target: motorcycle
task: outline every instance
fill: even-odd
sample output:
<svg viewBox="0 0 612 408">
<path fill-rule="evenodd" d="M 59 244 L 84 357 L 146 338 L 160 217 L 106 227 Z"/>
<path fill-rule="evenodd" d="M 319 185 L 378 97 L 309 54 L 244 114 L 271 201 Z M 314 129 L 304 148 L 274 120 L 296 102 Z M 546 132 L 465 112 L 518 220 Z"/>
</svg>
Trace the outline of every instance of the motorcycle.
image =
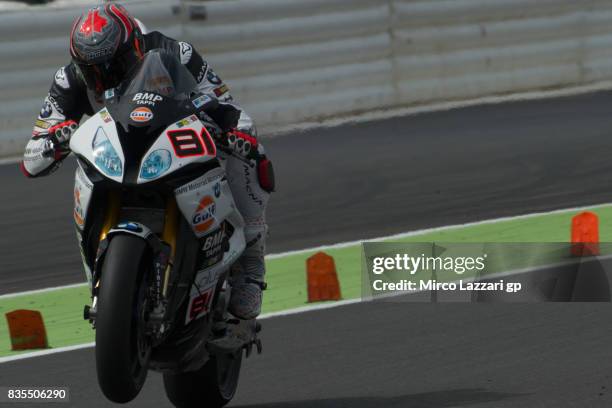
<svg viewBox="0 0 612 408">
<path fill-rule="evenodd" d="M 90 286 L 92 303 L 84 308 L 84 316 L 95 328 L 95 354 L 98 382 L 105 396 L 113 402 L 124 403 L 135 398 L 142 388 L 149 370 L 162 371 L 166 395 L 176 407 L 222 407 L 232 399 L 237 388 L 244 349 L 248 356 L 254 347 L 261 353 L 261 343 L 257 336 L 259 322 L 236 319 L 226 310 L 232 289 L 229 280 L 232 267 L 245 248 L 244 221 L 234 202 L 218 150 L 231 151 L 221 143 L 215 143 L 222 130 L 207 113 L 219 105 L 212 97 L 194 94 L 196 83 L 189 71 L 173 56 L 162 51 L 148 52 L 129 79 L 104 94 L 104 107 L 80 126 L 71 139 L 70 148 L 77 158 L 74 194 L 74 219 L 85 271 Z M 230 336 L 230 347 L 216 347 L 214 339 Z"/>
</svg>

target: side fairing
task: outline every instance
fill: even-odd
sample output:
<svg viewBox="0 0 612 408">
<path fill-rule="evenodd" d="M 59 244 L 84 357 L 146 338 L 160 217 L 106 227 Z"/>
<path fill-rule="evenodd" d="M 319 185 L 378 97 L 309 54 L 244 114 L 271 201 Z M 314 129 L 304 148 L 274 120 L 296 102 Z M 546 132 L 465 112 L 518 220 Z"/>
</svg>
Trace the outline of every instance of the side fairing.
<svg viewBox="0 0 612 408">
<path fill-rule="evenodd" d="M 246 245 L 244 235 L 244 221 L 237 209 L 223 168 L 219 167 L 211 170 L 191 182 L 176 189 L 175 194 L 178 206 L 183 215 L 202 244 L 201 250 L 205 252 L 210 248 L 219 244 L 219 237 L 223 236 L 222 228 L 225 221 L 232 225 L 233 232 L 228 242 L 229 246 L 220 261 L 210 265 L 201 265 L 197 273 L 190 292 L 190 296 L 185 323 L 206 315 L 209 311 L 215 288 L 220 275 L 235 262 L 245 249 Z"/>
<path fill-rule="evenodd" d="M 77 228 L 82 231 L 84 227 L 93 190 L 93 183 L 87 176 L 79 164 L 75 173 L 74 196 L 74 207 L 73 216 Z"/>
<path fill-rule="evenodd" d="M 74 196 L 74 202 L 73 217 L 75 222 L 77 238 L 79 245 L 80 252 L 87 280 L 91 287 L 92 274 L 86 259 L 84 251 L 83 231 L 89 210 L 94 187 L 93 183 L 91 181 L 87 176 L 79 164 L 75 173 Z"/>
</svg>

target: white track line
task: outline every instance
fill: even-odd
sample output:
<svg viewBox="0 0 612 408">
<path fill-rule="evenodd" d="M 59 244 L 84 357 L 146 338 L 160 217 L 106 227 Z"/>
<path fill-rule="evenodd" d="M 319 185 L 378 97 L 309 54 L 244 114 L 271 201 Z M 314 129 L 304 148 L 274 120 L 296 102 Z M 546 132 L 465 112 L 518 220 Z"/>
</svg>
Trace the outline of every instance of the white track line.
<svg viewBox="0 0 612 408">
<path fill-rule="evenodd" d="M 338 301 L 321 303 L 280 311 L 263 314 L 257 320 L 264 320 L 277 317 L 281 317 L 310 312 L 335 308 L 360 303 L 371 302 L 377 300 L 379 301 L 392 298 L 417 294 L 426 290 L 418 290 L 410 292 L 399 291 L 377 296 L 369 298 L 357 298 Z M 5 357 L 0 357 L 0 364 L 15 361 L 77 350 L 94 347 L 96 343 L 90 342 L 76 345 L 38 351 Z M 485 278 L 491 280 L 522 274 L 528 273 L 535 270 L 547 268 L 561 267 L 585 261 L 577 259 L 568 261 L 545 265 L 538 265 L 530 267 L 517 269 L 505 272 L 501 272 L 485 276 L 466 278 L 465 282 L 473 281 L 477 279 Z M 612 255 L 597 257 L 597 261 L 611 259 Z"/>
<path fill-rule="evenodd" d="M 521 220 L 542 216 L 559 214 L 582 211 L 588 209 L 595 209 L 612 205 L 612 203 L 601 203 L 592 205 L 542 212 L 533 213 L 515 216 L 504 217 L 460 224 L 418 230 L 387 236 L 372 238 L 365 238 L 358 240 L 327 245 L 266 255 L 266 259 L 271 260 L 276 259 L 313 252 L 344 248 L 371 241 L 390 241 L 396 239 L 400 239 L 433 233 L 468 227 L 487 225 L 501 222 Z M 0 295 L 0 300 L 22 296 L 44 293 L 59 290 L 84 286 L 88 283 L 75 283 L 66 285 Z"/>
<path fill-rule="evenodd" d="M 52 354 L 77 350 L 87 348 L 94 347 L 95 343 L 85 343 L 72 346 L 63 347 L 43 350 L 34 352 L 21 354 L 5 357 L 0 357 L 0 364 L 18 360 L 44 356 Z"/>
<path fill-rule="evenodd" d="M 557 89 L 533 91 L 500 95 L 453 101 L 440 102 L 395 108 L 380 109 L 363 113 L 323 119 L 319 121 L 311 121 L 290 125 L 261 127 L 260 134 L 271 137 L 281 136 L 292 133 L 322 128 L 329 128 L 352 124 L 357 124 L 400 117 L 452 110 L 483 105 L 483 106 L 507 103 L 550 99 L 574 96 L 603 91 L 612 90 L 612 81 L 602 81 L 593 84 L 576 86 Z"/>
<path fill-rule="evenodd" d="M 375 238 L 366 238 L 354 241 L 340 243 L 299 250 L 290 251 L 274 254 L 267 255 L 265 259 L 275 259 L 293 255 L 297 255 L 317 251 L 344 248 L 360 244 L 364 242 L 377 241 L 389 241 L 433 233 L 447 231 L 461 228 L 479 226 L 493 224 L 501 222 L 522 220 L 542 216 L 559 214 L 583 211 L 589 209 L 595 209 L 610 206 L 612 203 L 602 203 L 545 212 L 540 212 L 521 215 L 504 217 L 473 222 L 418 230 L 387 236 Z"/>
<path fill-rule="evenodd" d="M 350 299 L 334 302 L 329 302 L 308 306 L 301 307 L 275 312 L 263 314 L 258 317 L 258 320 L 264 320 L 276 317 L 286 316 L 301 313 L 319 310 L 329 309 L 362 302 L 362 298 L 358 298 L 354 299 Z M 49 349 L 48 349 L 4 357 L 0 357 L 0 364 L 20 360 L 44 356 L 94 347 L 95 343 L 91 342 L 76 345 Z"/>
<path fill-rule="evenodd" d="M 6 294 L 0 296 L 0 300 L 18 297 L 43 293 L 72 288 L 87 286 L 87 283 L 76 283 L 74 284 L 65 285 L 61 286 L 51 287 L 35 290 L 26 291 Z"/>
</svg>

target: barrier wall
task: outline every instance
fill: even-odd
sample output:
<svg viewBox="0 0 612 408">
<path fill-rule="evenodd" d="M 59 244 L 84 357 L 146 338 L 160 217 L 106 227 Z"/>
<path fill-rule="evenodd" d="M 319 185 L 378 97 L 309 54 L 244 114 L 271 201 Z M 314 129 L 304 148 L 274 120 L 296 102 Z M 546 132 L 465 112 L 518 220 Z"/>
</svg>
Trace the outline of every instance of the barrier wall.
<svg viewBox="0 0 612 408">
<path fill-rule="evenodd" d="M 612 79 L 612 0 L 421 0 L 240 0 L 171 2 L 173 1 L 129 1 L 127 7 L 151 29 L 159 29 L 168 35 L 190 41 L 200 50 L 230 87 L 237 100 L 254 116 L 263 134 L 271 127 L 345 114 L 376 109 L 592 83 Z M 68 59 L 67 37 L 73 17 L 81 10 L 71 9 L 28 13 L 21 12 L 0 14 L 0 125 L 0 155 L 9 155 L 20 151 L 29 136 L 33 116 L 37 113 L 55 70 Z"/>
</svg>

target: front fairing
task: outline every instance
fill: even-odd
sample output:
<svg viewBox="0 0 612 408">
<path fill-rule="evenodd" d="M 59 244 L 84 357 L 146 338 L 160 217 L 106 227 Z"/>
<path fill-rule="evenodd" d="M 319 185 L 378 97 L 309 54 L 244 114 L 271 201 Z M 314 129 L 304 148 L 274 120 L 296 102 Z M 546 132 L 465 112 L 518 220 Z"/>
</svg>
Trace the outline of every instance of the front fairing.
<svg viewBox="0 0 612 408">
<path fill-rule="evenodd" d="M 73 138 L 70 146 L 76 154 L 91 164 L 104 176 L 114 181 L 125 184 L 141 184 L 158 180 L 189 164 L 207 162 L 216 156 L 216 149 L 209 133 L 194 114 L 198 104 L 191 99 L 197 84 L 188 70 L 173 56 L 163 52 L 153 51 L 147 54 L 128 79 L 115 88 L 104 93 L 105 107 L 82 125 Z"/>
</svg>

